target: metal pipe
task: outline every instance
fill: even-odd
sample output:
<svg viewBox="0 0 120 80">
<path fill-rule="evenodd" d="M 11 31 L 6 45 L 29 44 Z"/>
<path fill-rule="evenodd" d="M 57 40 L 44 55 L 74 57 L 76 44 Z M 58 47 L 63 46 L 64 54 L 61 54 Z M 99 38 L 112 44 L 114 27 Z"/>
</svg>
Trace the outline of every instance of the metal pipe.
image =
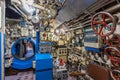
<svg viewBox="0 0 120 80">
<path fill-rule="evenodd" d="M 66 32 L 73 31 L 74 30 L 84 28 L 81 26 L 78 27 L 69 29 L 70 30 L 66 30 Z"/>
<path fill-rule="evenodd" d="M 109 12 L 110 12 L 110 13 L 115 11 L 116 10 L 120 8 L 120 4 L 113 6 L 103 11 Z M 81 27 L 76 27 L 78 28 L 73 28 L 68 30 L 68 31 L 72 31 L 73 30 L 83 28 Z M 82 24 L 86 25 L 90 25 L 90 22 L 89 24 L 90 21 L 91 20 L 87 21 L 84 23 Z M 113 0 L 113 1 L 114 1 L 115 0 Z M 112 1 L 111 0 L 111 2 L 112 2 Z"/>
<path fill-rule="evenodd" d="M 14 3 L 14 7 L 23 15 L 23 17 L 27 18 L 27 14 L 26 16 Z"/>
<path fill-rule="evenodd" d="M 23 20 L 19 19 L 14 19 L 6 18 L 7 21 L 14 21 L 19 22 Z"/>
<path fill-rule="evenodd" d="M 120 9 L 120 4 L 119 4 L 117 5 L 116 5 L 105 10 L 104 11 L 112 13 L 113 12 L 119 9 Z M 88 20 L 87 22 L 83 23 L 84 27 L 88 25 L 91 25 Z M 88 23 L 90 24 L 85 24 Z"/>
<path fill-rule="evenodd" d="M 92 13 L 93 12 L 97 10 L 101 7 L 105 7 L 104 6 L 109 4 L 115 1 L 113 0 L 109 0 L 111 1 L 104 1 L 100 3 L 91 9 L 87 9 L 90 10 L 88 11 Z"/>
<path fill-rule="evenodd" d="M 103 11 L 109 12 L 111 12 L 109 13 L 116 11 L 114 10 L 120 9 L 120 4 L 116 5 L 112 7 L 111 7 L 108 9 L 107 9 Z"/>
</svg>

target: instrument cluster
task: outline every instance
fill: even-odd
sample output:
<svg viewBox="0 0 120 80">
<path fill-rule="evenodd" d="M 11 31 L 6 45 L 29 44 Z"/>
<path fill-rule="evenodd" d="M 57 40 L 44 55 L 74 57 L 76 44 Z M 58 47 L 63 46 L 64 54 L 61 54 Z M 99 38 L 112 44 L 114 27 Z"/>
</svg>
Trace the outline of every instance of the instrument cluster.
<svg viewBox="0 0 120 80">
<path fill-rule="evenodd" d="M 39 44 L 40 47 L 39 52 L 42 53 L 51 53 L 52 51 L 52 44 L 50 43 L 46 43 L 48 42 L 44 43 L 46 42 L 42 43 Z"/>
</svg>

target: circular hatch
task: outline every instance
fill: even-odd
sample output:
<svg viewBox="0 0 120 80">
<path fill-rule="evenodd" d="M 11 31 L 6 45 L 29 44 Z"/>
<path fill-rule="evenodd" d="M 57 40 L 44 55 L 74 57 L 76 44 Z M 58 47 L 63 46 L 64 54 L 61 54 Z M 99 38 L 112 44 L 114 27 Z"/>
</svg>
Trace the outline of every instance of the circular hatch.
<svg viewBox="0 0 120 80">
<path fill-rule="evenodd" d="M 19 39 L 14 42 L 12 46 L 12 50 L 10 51 L 12 51 L 13 59 L 12 68 L 19 69 L 27 69 L 32 67 L 32 62 L 35 58 L 35 41 L 33 39 L 23 38 L 21 39 Z"/>
</svg>

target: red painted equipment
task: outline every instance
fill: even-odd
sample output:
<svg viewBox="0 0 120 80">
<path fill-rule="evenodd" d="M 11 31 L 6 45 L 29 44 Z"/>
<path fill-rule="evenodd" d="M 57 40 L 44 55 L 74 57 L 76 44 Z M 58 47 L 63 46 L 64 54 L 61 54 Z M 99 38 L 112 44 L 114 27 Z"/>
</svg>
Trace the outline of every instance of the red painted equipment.
<svg viewBox="0 0 120 80">
<path fill-rule="evenodd" d="M 108 36 L 112 34 L 113 34 L 114 30 L 115 32 L 116 26 L 116 22 L 113 16 L 110 14 L 106 12 L 100 12 L 96 14 L 92 17 L 92 28 L 96 34 L 100 35 L 102 37 Z M 106 29 L 107 29 L 111 30 L 107 33 L 104 33 L 105 28 Z M 110 23 L 112 23 L 112 26 L 107 25 Z M 101 27 L 97 30 L 96 27 L 100 27 L 99 26 Z"/>
</svg>

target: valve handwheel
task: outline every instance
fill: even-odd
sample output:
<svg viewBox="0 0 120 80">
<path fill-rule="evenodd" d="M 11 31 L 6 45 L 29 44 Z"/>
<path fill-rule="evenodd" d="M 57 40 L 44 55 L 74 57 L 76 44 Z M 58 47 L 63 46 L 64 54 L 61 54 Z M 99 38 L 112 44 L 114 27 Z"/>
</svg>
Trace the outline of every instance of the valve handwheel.
<svg viewBox="0 0 120 80">
<path fill-rule="evenodd" d="M 113 66 L 117 67 L 120 66 L 120 53 L 118 49 L 114 47 L 109 47 L 105 48 L 105 53 L 107 56 L 111 61 L 113 65 Z"/>
<path fill-rule="evenodd" d="M 113 70 L 109 72 L 111 73 L 110 74 L 113 79 L 114 80 L 120 80 L 120 76 L 119 78 L 120 74 L 120 71 L 118 70 Z"/>
<path fill-rule="evenodd" d="M 120 44 L 120 35 L 116 34 L 113 34 L 111 39 L 109 36 L 107 36 L 104 38 L 103 39 L 105 43 L 109 46 L 114 47 L 118 47 Z"/>
<path fill-rule="evenodd" d="M 110 13 L 104 12 L 98 12 L 100 13 L 96 13 L 92 18 L 92 28 L 96 34 L 100 35 L 102 37 L 109 36 L 110 35 L 115 31 L 116 27 L 116 22 L 114 18 Z M 104 30 L 108 30 L 107 34 L 105 31 L 104 33 Z M 113 25 L 109 26 L 110 22 L 112 24 Z M 98 25 L 100 27 L 101 28 L 97 29 Z"/>
</svg>

